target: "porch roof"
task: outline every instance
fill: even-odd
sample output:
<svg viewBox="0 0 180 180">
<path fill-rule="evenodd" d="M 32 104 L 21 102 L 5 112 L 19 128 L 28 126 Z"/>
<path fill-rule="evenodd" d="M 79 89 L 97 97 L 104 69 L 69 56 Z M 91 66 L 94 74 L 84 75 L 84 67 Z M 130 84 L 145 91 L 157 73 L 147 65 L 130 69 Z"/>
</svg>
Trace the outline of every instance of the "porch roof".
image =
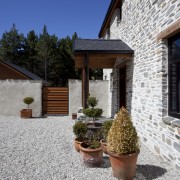
<svg viewBox="0 0 180 180">
<path fill-rule="evenodd" d="M 75 66 L 77 68 L 82 68 L 83 66 L 84 58 L 87 57 L 89 62 L 89 68 L 113 68 L 115 62 L 117 58 L 130 58 L 134 52 L 128 45 L 121 40 L 114 40 L 96 39 L 77 39 L 74 41 L 73 52 L 74 52 Z"/>
</svg>

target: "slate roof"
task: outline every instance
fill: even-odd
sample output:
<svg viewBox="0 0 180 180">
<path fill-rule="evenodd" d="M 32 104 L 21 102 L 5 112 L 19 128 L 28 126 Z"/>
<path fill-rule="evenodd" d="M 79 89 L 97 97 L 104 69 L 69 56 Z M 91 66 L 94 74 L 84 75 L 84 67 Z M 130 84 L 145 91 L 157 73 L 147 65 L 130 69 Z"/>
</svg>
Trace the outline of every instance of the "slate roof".
<svg viewBox="0 0 180 180">
<path fill-rule="evenodd" d="M 33 80 L 44 80 L 42 79 L 29 71 L 23 68 L 11 63 L 6 61 L 5 63 L 5 61 L 1 61 L 2 63 L 14 69 L 24 75 L 28 77 Z"/>
<path fill-rule="evenodd" d="M 98 39 L 76 39 L 74 42 L 74 44 L 73 49 L 74 53 L 79 52 L 94 52 L 111 53 L 133 53 L 134 51 L 125 43 L 121 40 L 116 40 Z"/>
</svg>

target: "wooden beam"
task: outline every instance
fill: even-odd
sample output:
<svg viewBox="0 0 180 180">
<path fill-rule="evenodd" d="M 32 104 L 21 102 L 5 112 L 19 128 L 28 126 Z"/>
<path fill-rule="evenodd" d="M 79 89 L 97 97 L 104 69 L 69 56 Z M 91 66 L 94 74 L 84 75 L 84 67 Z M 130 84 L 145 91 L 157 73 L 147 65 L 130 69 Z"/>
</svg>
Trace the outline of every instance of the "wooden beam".
<svg viewBox="0 0 180 180">
<path fill-rule="evenodd" d="M 89 68 L 113 68 L 114 66 L 114 64 L 117 58 L 131 58 L 132 56 L 132 54 L 118 54 L 120 53 L 116 54 L 108 54 L 102 53 L 104 54 L 100 53 L 101 54 L 93 53 L 94 54 L 90 53 L 88 57 L 89 61 Z M 74 60 L 75 58 L 75 67 L 77 68 L 81 68 L 83 67 L 84 57 L 86 55 L 82 54 L 77 54 L 79 55 L 75 55 Z"/>
<path fill-rule="evenodd" d="M 87 108 L 88 107 L 87 102 L 87 101 L 89 94 L 89 60 L 88 55 L 87 53 L 84 57 L 82 72 L 82 104 L 83 108 Z"/>
<path fill-rule="evenodd" d="M 104 58 L 102 59 L 109 58 L 107 59 L 112 58 L 127 58 L 132 57 L 132 54 L 128 53 L 92 53 L 94 54 L 89 54 L 89 59 L 94 58 L 102 58 L 100 59 Z"/>
</svg>

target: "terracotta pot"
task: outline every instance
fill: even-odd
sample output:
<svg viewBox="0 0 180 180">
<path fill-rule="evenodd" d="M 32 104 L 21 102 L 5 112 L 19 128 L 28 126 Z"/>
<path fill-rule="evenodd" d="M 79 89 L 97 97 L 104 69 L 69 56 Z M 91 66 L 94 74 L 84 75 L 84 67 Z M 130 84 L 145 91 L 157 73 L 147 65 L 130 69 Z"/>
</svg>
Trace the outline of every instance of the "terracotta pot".
<svg viewBox="0 0 180 180">
<path fill-rule="evenodd" d="M 97 167 L 101 166 L 101 165 L 103 161 L 103 154 L 102 147 L 96 148 L 97 149 L 84 148 L 84 144 L 85 144 L 84 142 L 79 145 L 80 149 L 80 153 L 82 154 L 83 158 L 83 160 L 85 164 L 86 165 L 90 167 Z"/>
<path fill-rule="evenodd" d="M 31 118 L 32 116 L 32 109 L 22 109 L 20 113 L 21 114 L 21 118 L 26 118 L 24 119 L 28 118 Z"/>
<path fill-rule="evenodd" d="M 83 142 L 80 141 L 76 141 L 78 140 L 74 139 L 74 146 L 77 152 L 80 152 L 80 148 L 79 145 Z"/>
<path fill-rule="evenodd" d="M 77 119 L 77 113 L 72 113 L 72 117 L 73 121 L 75 119 Z"/>
<path fill-rule="evenodd" d="M 136 173 L 136 167 L 137 159 L 139 152 L 138 153 L 130 154 L 126 155 L 118 156 L 110 152 L 108 152 L 113 172 L 113 176 L 120 179 L 131 180 L 132 180 Z"/>
<path fill-rule="evenodd" d="M 102 139 L 100 142 L 103 149 L 103 152 L 106 154 L 108 154 L 107 149 L 107 143 Z"/>
</svg>

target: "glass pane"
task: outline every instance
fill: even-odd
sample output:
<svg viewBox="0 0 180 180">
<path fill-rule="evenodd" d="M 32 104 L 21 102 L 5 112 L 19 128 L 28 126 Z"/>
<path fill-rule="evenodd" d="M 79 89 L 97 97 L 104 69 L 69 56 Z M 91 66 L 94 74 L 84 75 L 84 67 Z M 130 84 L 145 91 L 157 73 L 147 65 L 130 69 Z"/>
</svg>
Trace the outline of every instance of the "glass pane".
<svg viewBox="0 0 180 180">
<path fill-rule="evenodd" d="M 170 111 L 175 113 L 179 113 L 180 111 L 180 63 L 175 63 L 177 64 L 171 64 L 170 67 L 170 87 L 169 91 L 170 97 Z"/>
<path fill-rule="evenodd" d="M 170 55 L 180 54 L 180 35 L 178 35 L 176 36 L 170 40 Z"/>
</svg>

